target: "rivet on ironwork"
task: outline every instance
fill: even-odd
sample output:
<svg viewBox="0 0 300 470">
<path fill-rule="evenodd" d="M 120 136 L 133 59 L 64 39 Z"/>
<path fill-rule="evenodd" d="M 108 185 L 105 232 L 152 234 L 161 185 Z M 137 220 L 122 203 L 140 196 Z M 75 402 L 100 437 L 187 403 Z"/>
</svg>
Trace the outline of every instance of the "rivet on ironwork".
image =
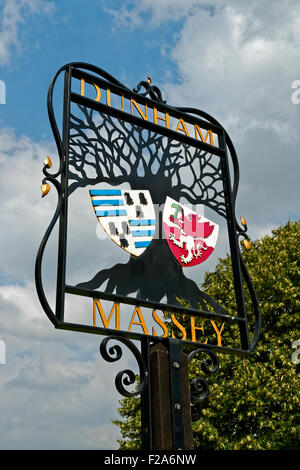
<svg viewBox="0 0 300 470">
<path fill-rule="evenodd" d="M 175 369 L 179 369 L 180 368 L 180 364 L 176 361 L 173 362 L 173 366 Z"/>
<path fill-rule="evenodd" d="M 176 411 L 180 411 L 181 409 L 181 404 L 177 402 L 177 403 L 174 404 L 174 408 Z"/>
</svg>

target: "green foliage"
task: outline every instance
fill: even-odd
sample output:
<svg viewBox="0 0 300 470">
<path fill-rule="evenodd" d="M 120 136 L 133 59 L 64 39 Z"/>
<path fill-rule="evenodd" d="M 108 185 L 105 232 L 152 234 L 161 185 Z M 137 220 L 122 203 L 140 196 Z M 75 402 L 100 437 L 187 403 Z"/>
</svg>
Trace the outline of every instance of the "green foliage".
<svg viewBox="0 0 300 470">
<path fill-rule="evenodd" d="M 259 343 L 251 357 L 244 358 L 230 355 L 219 355 L 220 371 L 209 379 L 210 393 L 208 406 L 202 407 L 197 405 L 192 408 L 194 440 L 195 449 L 218 449 L 288 450 L 300 448 L 300 407 L 299 384 L 299 366 L 294 365 L 291 360 L 293 341 L 300 339 L 300 222 L 290 222 L 274 230 L 271 235 L 251 243 L 250 251 L 242 250 L 242 254 L 259 298 L 262 317 L 262 333 Z M 220 260 L 215 272 L 205 274 L 204 290 L 233 313 L 235 304 L 230 259 L 228 255 L 225 259 Z M 120 428 L 123 439 L 119 441 L 122 449 L 140 449 L 139 422 L 139 403 L 137 399 L 125 399 L 121 402 L 120 414 L 126 421 L 115 421 Z M 199 361 L 194 360 L 190 366 L 190 377 L 203 376 Z"/>
<path fill-rule="evenodd" d="M 114 424 L 120 427 L 121 435 L 125 439 L 116 441 L 120 444 L 119 450 L 140 450 L 141 446 L 140 427 L 141 422 L 140 399 L 137 397 L 128 397 L 130 398 L 125 398 L 120 401 L 121 406 L 118 410 L 121 417 L 124 418 L 124 421 L 120 420 L 112 420 L 113 424 Z"/>
</svg>

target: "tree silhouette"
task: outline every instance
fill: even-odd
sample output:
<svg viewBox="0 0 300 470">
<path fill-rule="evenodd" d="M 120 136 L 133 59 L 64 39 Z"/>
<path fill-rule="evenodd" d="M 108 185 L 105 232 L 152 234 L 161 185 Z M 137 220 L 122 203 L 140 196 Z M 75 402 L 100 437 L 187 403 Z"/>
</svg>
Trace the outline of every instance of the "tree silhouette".
<svg viewBox="0 0 300 470">
<path fill-rule="evenodd" d="M 160 216 L 158 207 L 164 203 L 167 196 L 179 201 L 183 198 L 190 204 L 204 204 L 223 216 L 226 214 L 220 159 L 215 155 L 127 122 L 85 107 L 81 105 L 76 105 L 76 116 L 73 107 L 70 120 L 69 161 L 69 197 L 77 188 L 102 183 L 117 186 L 123 183 L 128 183 L 131 189 L 140 190 L 148 189 L 156 209 L 157 222 Z M 99 271 L 91 280 L 77 285 L 84 288 L 97 289 L 107 280 L 106 292 L 124 295 L 136 292 L 138 298 L 160 302 L 166 295 L 168 303 L 177 304 L 177 298 L 184 298 L 194 309 L 200 305 L 202 310 L 224 311 L 216 302 L 198 288 L 195 282 L 185 277 L 182 268 L 173 256 L 165 240 L 161 240 L 161 227 L 158 223 L 154 237 L 148 249 L 138 258 L 131 256 L 127 264 L 118 264 L 111 268 Z M 144 202 L 141 195 L 141 209 Z"/>
</svg>

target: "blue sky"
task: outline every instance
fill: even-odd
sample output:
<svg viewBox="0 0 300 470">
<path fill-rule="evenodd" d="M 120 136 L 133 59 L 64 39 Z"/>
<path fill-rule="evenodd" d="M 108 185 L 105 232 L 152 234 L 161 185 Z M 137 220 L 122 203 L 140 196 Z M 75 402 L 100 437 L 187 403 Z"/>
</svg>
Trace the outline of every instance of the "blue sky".
<svg viewBox="0 0 300 470">
<path fill-rule="evenodd" d="M 5 341 L 7 353 L 6 365 L 0 363 L 0 449 L 78 449 L 117 449 L 118 430 L 109 421 L 117 416 L 119 395 L 114 387 L 116 369 L 99 358 L 99 337 L 54 330 L 41 308 L 35 292 L 34 277 L 34 263 L 38 247 L 57 202 L 54 189 L 41 201 L 42 162 L 48 154 L 56 164 L 56 150 L 47 115 L 46 98 L 49 84 L 56 71 L 66 63 L 76 61 L 87 62 L 101 67 L 132 89 L 150 73 L 154 84 L 159 86 L 169 105 L 198 107 L 214 116 L 229 132 L 238 153 L 241 177 L 237 201 L 237 216 L 243 215 L 248 223 L 250 237 L 256 239 L 268 234 L 278 225 L 299 218 L 299 189 L 300 105 L 292 102 L 292 82 L 300 79 L 299 61 L 300 51 L 300 6 L 298 0 L 253 0 L 247 3 L 236 0 L 134 0 L 130 1 L 88 0 L 0 0 L 0 79 L 6 83 L 6 104 L 0 104 L 0 340 Z M 45 255 L 45 282 L 49 281 L 47 294 L 52 303 L 54 296 L 57 245 L 55 232 Z M 106 240 L 106 256 L 117 256 Z M 124 368 L 132 365 L 132 359 L 124 357 Z M 80 220 L 74 224 L 80 235 L 83 224 Z M 75 254 L 71 251 L 74 266 L 80 266 Z M 85 268 L 94 261 L 88 258 Z M 95 226 L 94 240 L 98 243 Z"/>
<path fill-rule="evenodd" d="M 180 22 L 172 21 L 159 28 L 149 27 L 150 15 L 144 15 L 143 25 L 138 31 L 126 28 L 119 28 L 112 15 L 103 7 L 104 3 L 97 0 L 91 0 L 84 3 L 78 0 L 72 0 L 72 2 L 63 1 L 54 3 L 48 14 L 28 13 L 24 7 L 24 23 L 19 25 L 19 32 L 18 36 L 19 46 L 18 50 L 10 49 L 11 56 L 9 64 L 1 69 L 1 79 L 7 83 L 7 106 L 1 110 L 1 118 L 3 125 L 15 128 L 18 133 L 24 133 L 34 139 L 51 138 L 50 129 L 47 122 L 46 95 L 49 84 L 55 72 L 63 65 L 69 62 L 80 61 L 95 64 L 116 76 L 128 86 L 132 88 L 150 72 L 157 84 L 169 74 L 176 78 L 176 66 L 167 55 L 161 56 L 160 49 L 163 43 L 172 48 Z M 114 2 L 108 2 L 111 9 Z M 119 2 L 115 2 L 117 8 Z"/>
</svg>

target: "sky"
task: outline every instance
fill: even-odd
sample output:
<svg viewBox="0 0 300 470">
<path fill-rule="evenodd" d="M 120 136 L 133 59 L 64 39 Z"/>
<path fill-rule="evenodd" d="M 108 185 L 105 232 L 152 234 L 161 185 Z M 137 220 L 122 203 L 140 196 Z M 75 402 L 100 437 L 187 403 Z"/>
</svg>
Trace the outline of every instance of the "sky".
<svg viewBox="0 0 300 470">
<path fill-rule="evenodd" d="M 117 409 L 121 398 L 114 386 L 115 375 L 122 367 L 120 361 L 117 367 L 104 361 L 99 354 L 99 336 L 55 330 L 42 310 L 36 294 L 34 279 L 34 262 L 39 245 L 56 205 L 55 190 L 41 200 L 41 187 L 43 161 L 48 154 L 56 163 L 57 153 L 47 114 L 46 97 L 50 81 L 58 69 L 68 62 L 81 61 L 99 66 L 132 89 L 150 73 L 153 83 L 159 87 L 168 103 L 174 106 L 190 106 L 199 108 L 214 116 L 227 130 L 236 148 L 240 167 L 240 184 L 237 198 L 236 213 L 247 220 L 250 238 L 259 239 L 279 225 L 299 218 L 299 189 L 300 107 L 296 81 L 300 79 L 300 5 L 298 0 L 253 0 L 246 2 L 235 0 L 188 0 L 184 2 L 177 0 L 85 0 L 0 0 L 0 261 L 0 340 L 6 351 L 5 364 L 0 364 L 0 449 L 117 449 L 118 428 L 110 422 L 118 417 Z M 44 262 L 49 298 L 53 302 L 56 264 L 56 232 L 54 231 Z M 75 249 L 71 254 L 73 266 L 85 270 L 78 262 Z M 116 255 L 106 239 L 107 256 Z M 123 366 L 133 363 L 124 353 Z M 98 234 L 95 221 L 94 239 Z"/>
</svg>

